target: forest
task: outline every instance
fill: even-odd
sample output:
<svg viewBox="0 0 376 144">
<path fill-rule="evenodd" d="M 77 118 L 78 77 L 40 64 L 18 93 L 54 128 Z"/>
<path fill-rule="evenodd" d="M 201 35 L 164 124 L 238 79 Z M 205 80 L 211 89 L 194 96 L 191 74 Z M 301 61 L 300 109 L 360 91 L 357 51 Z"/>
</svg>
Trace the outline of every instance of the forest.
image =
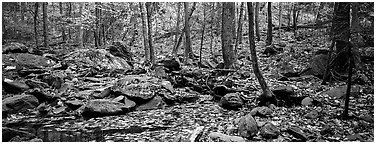
<svg viewBox="0 0 376 144">
<path fill-rule="evenodd" d="M 368 2 L 2 2 L 2 142 L 9 142 L 276 142 L 374 142 L 374 2 Z"/>
</svg>

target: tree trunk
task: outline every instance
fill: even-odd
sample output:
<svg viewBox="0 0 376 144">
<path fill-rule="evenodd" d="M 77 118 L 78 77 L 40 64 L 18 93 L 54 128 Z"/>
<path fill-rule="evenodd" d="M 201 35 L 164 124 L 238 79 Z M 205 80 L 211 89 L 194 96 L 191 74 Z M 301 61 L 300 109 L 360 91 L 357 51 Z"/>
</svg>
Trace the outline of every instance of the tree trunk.
<svg viewBox="0 0 376 144">
<path fill-rule="evenodd" d="M 271 6 L 271 2 L 268 2 L 268 25 L 267 36 L 267 40 L 266 45 L 271 45 L 272 43 L 272 15 Z"/>
<path fill-rule="evenodd" d="M 155 58 L 154 49 L 152 45 L 152 33 L 151 35 L 152 28 L 152 24 L 151 15 L 152 11 L 151 4 L 150 2 L 146 2 L 146 6 L 147 18 L 148 36 L 148 40 L 150 55 L 150 60 L 153 66 L 155 63 Z"/>
<path fill-rule="evenodd" d="M 289 4 L 288 17 L 288 21 L 287 26 L 290 27 L 291 18 L 291 14 L 293 7 L 294 3 L 292 2 L 290 6 Z"/>
<path fill-rule="evenodd" d="M 138 24 L 136 14 L 134 14 L 131 16 L 130 23 L 131 23 L 133 27 L 131 33 L 132 36 L 130 41 L 128 45 L 128 46 L 132 46 L 130 47 L 134 46 L 135 40 L 136 40 L 137 32 L 137 22 Z M 131 10 L 134 11 L 136 10 L 133 10 L 133 3 L 130 3 Z"/>
<path fill-rule="evenodd" d="M 205 32 L 206 21 L 205 23 L 206 17 L 206 8 L 205 3 L 203 3 L 203 7 L 204 7 L 203 11 L 204 11 L 203 15 L 202 26 L 201 41 L 200 46 L 200 61 L 199 59 L 200 66 L 201 68 L 202 60 L 202 54 L 203 44 Z"/>
<path fill-rule="evenodd" d="M 95 23 L 94 35 L 95 43 L 95 47 L 97 47 L 97 48 L 102 45 L 101 42 L 100 26 L 100 13 L 99 4 L 100 4 L 99 2 L 95 2 L 95 17 L 96 15 L 95 21 L 96 25 Z"/>
<path fill-rule="evenodd" d="M 184 52 L 185 59 L 185 63 L 187 63 L 189 59 L 189 57 L 191 46 L 190 30 L 189 17 L 188 13 L 189 9 L 188 6 L 188 2 L 184 2 L 184 7 L 185 23 L 185 37 L 186 35 L 185 40 L 185 54 Z"/>
<path fill-rule="evenodd" d="M 321 13 L 319 12 L 323 9 L 324 5 L 324 2 L 320 2 L 320 5 L 317 13 L 316 16 L 315 22 L 317 26 L 321 21 L 320 20 Z"/>
<path fill-rule="evenodd" d="M 172 54 L 175 58 L 177 55 L 178 49 L 182 40 L 182 39 L 184 32 L 182 32 L 179 37 L 176 44 L 175 44 L 174 48 L 172 52 Z M 189 15 L 188 19 L 190 19 L 193 13 L 196 8 L 195 9 L 196 3 L 197 2 L 194 2 Z M 185 29 L 185 25 L 184 28 L 181 30 L 184 31 Z M 193 53 L 192 54 L 193 56 Z"/>
<path fill-rule="evenodd" d="M 81 23 L 80 26 L 78 28 L 79 34 L 78 39 L 79 47 L 82 48 L 84 47 L 83 42 L 83 27 Z M 79 2 L 79 16 L 82 17 L 82 11 L 84 7 L 84 3 L 83 2 Z"/>
<path fill-rule="evenodd" d="M 181 33 L 180 32 L 180 28 L 179 30 L 180 22 L 180 9 L 181 3 L 179 2 L 177 2 L 177 12 L 178 10 L 176 17 L 177 20 L 176 25 L 176 30 L 175 28 L 176 33 Z M 179 35 L 177 34 L 175 36 L 175 46 L 177 44 Z"/>
<path fill-rule="evenodd" d="M 257 41 L 260 41 L 260 37 L 259 24 L 259 2 L 256 2 L 255 15 L 255 24 L 256 38 Z"/>
<path fill-rule="evenodd" d="M 279 29 L 278 32 L 280 38 L 281 35 L 281 27 L 282 13 L 282 2 L 279 2 L 279 20 L 278 25 Z"/>
<path fill-rule="evenodd" d="M 353 61 L 352 56 L 353 58 L 351 50 L 352 48 L 350 45 L 348 48 L 349 67 L 348 76 L 347 86 L 345 102 L 344 110 L 342 115 L 342 119 L 348 119 L 349 103 L 350 99 L 351 85 L 352 69 Z"/>
<path fill-rule="evenodd" d="M 144 4 L 140 2 L 139 1 L 139 6 L 141 15 L 142 29 L 142 34 L 143 32 L 142 38 L 143 36 L 143 42 L 145 54 L 145 61 L 149 61 L 150 59 L 150 49 L 149 51 L 147 36 L 148 36 L 146 28 L 145 20 L 144 11 L 144 6 L 143 6 Z"/>
<path fill-rule="evenodd" d="M 62 26 L 62 40 L 65 41 L 66 41 L 67 37 L 66 39 L 65 28 L 66 27 Z M 60 14 L 62 17 L 63 15 L 63 3 L 61 2 L 59 2 Z"/>
<path fill-rule="evenodd" d="M 252 66 L 254 73 L 256 76 L 260 84 L 264 94 L 260 95 L 259 100 L 260 101 L 259 105 L 263 105 L 276 104 L 276 101 L 275 97 L 268 87 L 266 82 L 259 68 L 258 63 L 256 52 L 254 35 L 254 31 L 253 27 L 254 27 L 253 21 L 254 23 L 253 14 L 253 6 L 251 2 L 247 2 L 248 14 L 249 20 L 248 18 L 249 24 L 249 37 L 250 47 L 250 51 L 252 62 Z"/>
<path fill-rule="evenodd" d="M 34 26 L 35 40 L 36 48 L 38 49 L 39 44 L 38 43 L 38 28 L 37 30 L 38 26 L 38 17 L 39 11 L 38 13 L 39 7 L 39 3 L 37 2 L 35 2 L 34 18 Z"/>
<path fill-rule="evenodd" d="M 48 48 L 48 36 L 47 31 L 48 31 L 47 16 L 47 4 L 48 4 L 47 2 L 43 2 L 43 30 L 44 34 L 43 32 L 44 40 L 44 47 L 47 48 Z"/>
<path fill-rule="evenodd" d="M 242 17 L 244 9 L 244 2 L 241 2 L 240 11 L 239 10 L 238 25 L 237 33 L 236 37 L 237 36 L 235 44 L 234 52 L 235 56 L 235 59 L 237 59 L 237 53 L 238 45 L 242 43 Z"/>
<path fill-rule="evenodd" d="M 222 29 L 221 27 L 222 32 L 221 36 L 222 46 L 222 52 L 224 63 L 224 68 L 227 69 L 233 68 L 233 64 L 235 59 L 234 50 L 233 51 L 234 48 L 233 43 L 234 45 L 235 31 L 235 26 L 234 28 L 235 22 L 234 23 L 235 17 L 235 3 L 233 2 L 225 2 L 224 4 L 223 2 L 222 13 Z"/>
<path fill-rule="evenodd" d="M 345 46 L 346 45 L 337 41 L 342 41 L 346 43 L 349 41 L 350 37 L 350 3 L 344 2 L 336 2 L 335 5 L 334 11 L 335 13 L 333 19 L 334 17 L 333 24 L 333 35 L 336 42 L 336 53 L 339 53 Z"/>
<path fill-rule="evenodd" d="M 212 56 L 214 56 L 213 45 L 214 38 L 213 27 L 213 22 L 215 15 L 214 11 L 215 7 L 214 8 L 215 4 L 216 3 L 212 3 L 212 8 L 213 8 L 211 16 L 211 20 L 209 21 L 211 21 L 210 26 L 210 38 L 211 36 L 210 41 L 210 51 Z"/>
<path fill-rule="evenodd" d="M 72 2 L 68 2 L 67 5 L 68 3 L 68 17 L 71 18 L 72 12 Z M 68 28 L 68 36 L 70 41 L 72 38 L 71 34 L 71 30 L 72 29 Z"/>
<path fill-rule="evenodd" d="M 24 23 L 25 18 L 26 4 L 25 2 L 21 2 L 21 23 Z"/>
<path fill-rule="evenodd" d="M 294 33 L 297 33 L 295 32 L 297 29 L 297 3 L 294 3 L 293 10 L 293 25 Z"/>
</svg>

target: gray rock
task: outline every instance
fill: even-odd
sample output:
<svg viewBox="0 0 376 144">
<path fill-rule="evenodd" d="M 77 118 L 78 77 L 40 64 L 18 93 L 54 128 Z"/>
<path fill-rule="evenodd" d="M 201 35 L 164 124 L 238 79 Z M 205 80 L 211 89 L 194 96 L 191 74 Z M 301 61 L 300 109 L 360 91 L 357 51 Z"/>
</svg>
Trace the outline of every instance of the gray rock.
<svg viewBox="0 0 376 144">
<path fill-rule="evenodd" d="M 303 141 L 307 141 L 308 139 L 308 138 L 305 134 L 302 129 L 296 126 L 292 126 L 288 128 L 287 132 L 297 138 L 301 139 Z"/>
<path fill-rule="evenodd" d="M 245 139 L 241 138 L 243 137 L 236 136 L 232 136 L 224 134 L 217 132 L 212 132 L 208 135 L 211 139 L 215 140 L 218 139 L 223 142 L 245 142 Z"/>
<path fill-rule="evenodd" d="M 132 110 L 136 107 L 136 103 L 135 102 L 131 100 L 126 97 L 124 97 L 124 101 L 125 107 L 131 110 Z"/>
<path fill-rule="evenodd" d="M 304 106 L 309 106 L 313 104 L 313 99 L 309 97 L 305 97 L 302 101 L 301 104 Z"/>
<path fill-rule="evenodd" d="M 146 103 L 141 105 L 136 108 L 136 110 L 141 110 L 139 111 L 146 110 L 155 109 L 162 108 L 166 105 L 165 104 L 163 100 L 160 96 L 155 96 L 155 97 Z"/>
<path fill-rule="evenodd" d="M 97 117 L 111 115 L 116 115 L 123 114 L 129 111 L 125 104 L 108 100 L 102 99 L 95 99 L 97 100 L 92 100 L 88 102 L 83 110 L 82 115 L 86 117 Z"/>
<path fill-rule="evenodd" d="M 260 133 L 262 137 L 267 138 L 277 138 L 279 136 L 280 132 L 280 131 L 277 126 L 273 125 L 273 124 L 269 122 L 267 123 L 260 129 Z"/>
<path fill-rule="evenodd" d="M 270 116 L 273 112 L 274 111 L 269 108 L 265 106 L 263 106 L 258 110 L 258 114 L 260 114 L 262 116 Z"/>
<path fill-rule="evenodd" d="M 65 101 L 65 103 L 68 107 L 69 108 L 73 110 L 75 110 L 84 105 L 84 103 L 80 100 L 67 100 L 69 101 Z"/>
<path fill-rule="evenodd" d="M 18 136 L 24 138 L 31 138 L 35 137 L 35 135 L 31 133 L 15 129 L 6 127 L 2 127 L 2 140 L 3 142 L 7 142 L 11 140 L 14 137 Z"/>
<path fill-rule="evenodd" d="M 13 42 L 6 44 L 2 46 L 2 51 L 3 49 L 2 53 L 4 54 L 11 53 L 27 53 L 28 51 L 28 47 L 25 45 L 21 43 Z"/>
<path fill-rule="evenodd" d="M 238 131 L 240 136 L 250 139 L 258 133 L 258 130 L 257 123 L 253 117 L 251 117 L 253 116 L 249 114 L 241 118 L 238 125 L 239 127 Z"/>
<path fill-rule="evenodd" d="M 304 116 L 309 119 L 315 119 L 319 116 L 319 112 L 317 110 L 313 110 L 311 111 L 305 115 Z"/>
<path fill-rule="evenodd" d="M 220 106 L 226 109 L 234 110 L 238 110 L 242 107 L 244 103 L 242 99 L 241 98 L 239 93 L 229 93 L 227 94 L 221 98 L 220 102 L 219 103 Z"/>
<path fill-rule="evenodd" d="M 17 95 L 3 99 L 2 103 L 3 113 L 11 114 L 12 113 L 22 112 L 28 109 L 34 108 L 38 106 L 39 102 L 37 98 L 35 96 L 31 95 Z"/>
<path fill-rule="evenodd" d="M 29 89 L 30 87 L 23 82 L 19 81 L 12 81 L 10 82 L 4 81 L 2 82 L 3 86 L 3 89 L 7 92 L 17 94 L 21 93 Z"/>
</svg>

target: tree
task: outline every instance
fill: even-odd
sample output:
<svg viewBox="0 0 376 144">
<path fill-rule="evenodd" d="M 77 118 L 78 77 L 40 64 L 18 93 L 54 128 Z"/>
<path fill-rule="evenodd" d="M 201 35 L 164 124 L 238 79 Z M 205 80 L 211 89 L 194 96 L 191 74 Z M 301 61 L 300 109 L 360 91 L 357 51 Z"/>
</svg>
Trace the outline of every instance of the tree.
<svg viewBox="0 0 376 144">
<path fill-rule="evenodd" d="M 200 50 L 200 59 L 199 61 L 201 67 L 202 61 L 202 53 L 204 38 L 205 31 L 206 21 L 205 23 L 206 17 L 206 7 L 205 3 L 203 3 L 204 11 L 203 9 L 204 13 L 203 11 L 202 27 L 201 37 Z"/>
<path fill-rule="evenodd" d="M 95 24 L 94 35 L 95 47 L 98 47 L 102 45 L 101 41 L 100 28 L 100 12 L 101 10 L 99 8 L 100 2 L 95 2 Z"/>
<path fill-rule="evenodd" d="M 181 3 L 179 2 L 177 2 L 177 12 L 178 10 L 176 17 L 176 30 L 175 28 L 176 33 L 179 33 L 180 31 L 179 27 L 180 25 L 180 9 Z M 175 35 L 175 46 L 178 42 L 178 39 L 179 35 Z"/>
<path fill-rule="evenodd" d="M 190 53 L 192 48 L 191 47 L 190 29 L 189 19 L 188 10 L 189 9 L 188 6 L 188 2 L 184 2 L 184 6 L 185 22 L 185 30 L 184 28 L 186 38 L 185 39 L 185 50 L 184 54 L 185 58 L 185 63 L 187 63 L 188 62 Z"/>
<path fill-rule="evenodd" d="M 281 27 L 282 13 L 282 4 L 283 3 L 279 2 L 279 19 L 278 22 L 279 20 L 278 25 L 279 30 L 278 28 L 279 33 L 278 31 L 279 37 L 282 35 L 280 35 L 281 33 L 280 29 L 281 31 Z"/>
<path fill-rule="evenodd" d="M 25 2 L 21 2 L 21 23 L 24 23 L 25 15 L 26 7 L 26 3 Z"/>
<path fill-rule="evenodd" d="M 253 6 L 251 2 L 247 2 L 248 14 L 249 20 L 248 18 L 249 26 L 249 35 L 250 51 L 252 63 L 252 66 L 254 73 L 256 76 L 263 91 L 259 98 L 259 105 L 265 105 L 272 104 L 276 104 L 276 99 L 274 95 L 270 90 L 268 87 L 266 82 L 259 68 L 258 63 L 255 47 L 254 30 L 254 25 L 253 10 Z"/>
<path fill-rule="evenodd" d="M 235 53 L 235 57 L 237 57 L 237 51 L 238 45 L 242 43 L 242 18 L 244 7 L 244 2 L 241 2 L 240 10 L 239 12 L 238 23 L 238 27 L 236 36 L 237 36 L 235 44 L 234 53 Z"/>
<path fill-rule="evenodd" d="M 259 2 L 256 2 L 255 13 L 255 24 L 256 38 L 257 41 L 260 41 L 260 37 L 259 26 Z"/>
<path fill-rule="evenodd" d="M 143 43 L 145 54 L 145 59 L 146 61 L 150 60 L 150 51 L 148 45 L 148 40 L 147 35 L 148 37 L 147 33 L 145 21 L 144 12 L 144 8 L 143 3 L 139 2 L 139 7 L 141 15 L 142 31 Z"/>
<path fill-rule="evenodd" d="M 47 24 L 48 26 L 47 21 L 47 4 L 48 4 L 47 2 L 43 2 L 42 4 L 43 8 L 42 7 L 43 11 L 43 29 L 44 43 L 44 47 L 47 48 L 48 48 L 48 37 L 47 33 L 48 29 Z"/>
<path fill-rule="evenodd" d="M 221 36 L 222 46 L 222 52 L 224 63 L 224 68 L 227 69 L 233 68 L 233 64 L 235 59 L 234 50 L 233 51 L 234 48 L 233 43 L 234 45 L 235 31 L 235 26 L 234 28 L 235 22 L 234 23 L 235 17 L 235 3 L 233 2 L 224 2 L 222 6 L 222 29 L 221 27 L 222 32 Z"/>
<path fill-rule="evenodd" d="M 65 29 L 63 25 L 62 30 L 62 40 L 65 41 L 66 41 L 67 38 L 66 37 Z M 59 2 L 60 14 L 62 17 L 63 15 L 63 3 L 61 2 Z"/>
<path fill-rule="evenodd" d="M 34 26 L 35 40 L 36 47 L 37 49 L 39 45 L 38 42 L 38 16 L 39 12 L 38 11 L 39 7 L 39 3 L 37 2 L 35 2 L 34 18 Z"/>
<path fill-rule="evenodd" d="M 83 28 L 82 24 L 77 28 L 79 28 L 78 31 L 79 29 L 79 34 L 78 39 L 79 43 L 79 47 L 82 48 L 84 47 L 83 42 Z M 84 7 L 84 3 L 82 2 L 80 2 L 79 5 L 79 14 L 82 19 L 83 15 L 82 11 Z"/>
<path fill-rule="evenodd" d="M 152 35 L 151 33 L 152 29 L 152 25 L 151 12 L 152 14 L 151 2 L 146 2 L 146 6 L 147 18 L 148 36 L 148 41 L 149 47 L 150 59 L 149 59 L 153 66 L 155 63 L 155 57 L 153 45 L 152 40 Z"/>
<path fill-rule="evenodd" d="M 272 43 L 272 15 L 271 6 L 271 2 L 268 2 L 268 9 L 267 7 L 268 11 L 268 25 L 267 36 L 267 40 L 266 45 L 271 45 Z"/>
</svg>

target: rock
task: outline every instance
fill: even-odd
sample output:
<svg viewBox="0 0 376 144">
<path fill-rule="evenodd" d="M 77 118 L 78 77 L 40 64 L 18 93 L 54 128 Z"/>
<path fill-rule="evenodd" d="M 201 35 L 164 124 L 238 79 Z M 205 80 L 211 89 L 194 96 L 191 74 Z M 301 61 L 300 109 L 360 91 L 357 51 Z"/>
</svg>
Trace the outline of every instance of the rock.
<svg viewBox="0 0 376 144">
<path fill-rule="evenodd" d="M 143 110 L 157 109 L 160 108 L 164 107 L 165 103 L 164 102 L 160 96 L 156 96 L 149 101 L 148 102 L 137 107 L 136 110 L 142 111 Z"/>
<path fill-rule="evenodd" d="M 26 83 L 31 89 L 36 88 L 42 89 L 47 88 L 49 87 L 47 83 L 38 81 L 36 80 L 29 79 L 25 81 L 25 85 Z"/>
<path fill-rule="evenodd" d="M 339 99 L 341 98 L 345 98 L 347 89 L 347 85 L 344 85 L 339 87 L 333 88 L 330 90 L 324 93 L 327 94 L 332 97 L 339 98 Z M 361 86 L 359 85 L 353 85 L 351 88 L 350 97 L 358 97 L 359 93 L 360 95 Z"/>
<path fill-rule="evenodd" d="M 252 109 L 250 113 L 253 117 L 254 116 L 258 114 L 258 112 L 261 107 L 256 107 Z"/>
<path fill-rule="evenodd" d="M 259 110 L 258 108 L 258 114 L 265 117 L 267 116 L 271 116 L 271 115 L 273 112 L 274 111 L 269 108 L 265 106 L 262 106 L 262 108 L 261 106 Z"/>
<path fill-rule="evenodd" d="M 15 129 L 6 127 L 3 126 L 2 129 L 2 140 L 3 142 L 7 142 L 11 140 L 13 138 L 17 136 L 24 138 L 30 139 L 34 137 L 35 137 L 35 135 L 31 133 Z"/>
<path fill-rule="evenodd" d="M 136 103 L 135 102 L 131 100 L 126 97 L 124 97 L 124 101 L 125 107 L 131 110 L 134 110 L 135 106 L 136 108 Z"/>
<path fill-rule="evenodd" d="M 125 96 L 121 95 L 117 97 L 112 99 L 112 101 L 117 102 L 123 102 Z"/>
<path fill-rule="evenodd" d="M 38 88 L 36 88 L 32 90 L 27 93 L 30 94 L 34 96 L 38 99 L 40 103 L 47 101 L 48 102 L 52 102 L 59 98 L 59 97 L 51 95 L 52 94 L 49 94 L 42 90 Z"/>
<path fill-rule="evenodd" d="M 60 107 L 59 107 L 53 110 L 52 113 L 55 114 L 59 114 L 66 111 L 67 107 L 63 106 L 62 106 Z"/>
<path fill-rule="evenodd" d="M 15 94 L 21 93 L 29 89 L 30 87 L 23 82 L 19 81 L 12 81 L 10 82 L 4 81 L 2 82 L 3 86 L 3 90 L 5 90 L 7 92 Z"/>
<path fill-rule="evenodd" d="M 326 125 L 320 130 L 320 134 L 323 136 L 328 135 L 333 135 L 334 133 L 334 129 L 327 125 Z"/>
<path fill-rule="evenodd" d="M 316 76 L 320 78 L 322 78 L 326 69 L 326 65 L 328 60 L 328 55 L 322 54 L 318 55 L 316 55 L 311 59 L 309 64 L 307 70 L 301 73 L 301 75 L 312 75 Z"/>
<path fill-rule="evenodd" d="M 169 92 L 174 93 L 175 93 L 175 91 L 171 83 L 172 82 L 167 81 L 163 81 L 159 84 L 162 84 L 160 85 L 169 91 Z"/>
<path fill-rule="evenodd" d="M 277 126 L 273 125 L 273 124 L 269 122 L 265 124 L 260 130 L 260 134 L 262 137 L 270 139 L 271 138 L 277 138 L 279 136 L 280 132 L 280 131 Z"/>
<path fill-rule="evenodd" d="M 198 142 L 203 133 L 205 127 L 204 126 L 200 126 L 198 127 L 194 130 L 189 138 L 189 141 L 192 142 Z"/>
<path fill-rule="evenodd" d="M 70 101 L 65 101 L 65 103 L 68 107 L 69 108 L 73 110 L 75 110 L 84 105 L 84 103 L 80 100 L 68 100 Z"/>
<path fill-rule="evenodd" d="M 130 47 L 128 47 L 126 43 L 122 41 L 116 41 L 111 44 L 113 45 L 110 45 L 106 48 L 112 55 L 122 58 L 127 61 L 133 61 L 133 55 L 131 51 Z"/>
<path fill-rule="evenodd" d="M 290 126 L 287 131 L 287 132 L 297 138 L 301 139 L 303 141 L 307 141 L 308 139 L 308 137 L 304 134 L 303 130 L 296 126 Z"/>
<path fill-rule="evenodd" d="M 226 134 L 229 135 L 233 135 L 237 133 L 238 132 L 238 128 L 232 125 L 230 125 L 230 126 L 226 128 Z"/>
<path fill-rule="evenodd" d="M 138 104 L 142 104 L 151 99 L 160 91 L 162 86 L 158 85 L 158 79 L 151 77 L 146 77 L 148 76 L 143 77 L 139 76 L 129 76 L 117 81 L 112 88 L 112 91 L 120 95 L 124 95 L 128 97 L 130 99 Z"/>
<path fill-rule="evenodd" d="M 364 115 L 359 116 L 360 119 L 370 123 L 373 123 L 374 121 L 373 116 L 366 114 L 362 114 Z"/>
<path fill-rule="evenodd" d="M 155 77 L 163 79 L 164 78 L 168 78 L 168 76 L 166 72 L 167 68 L 166 68 L 162 66 L 156 66 L 154 69 L 154 75 Z"/>
<path fill-rule="evenodd" d="M 111 49 L 109 53 L 107 50 L 103 49 L 78 49 L 64 56 L 67 57 L 62 61 L 70 65 L 75 65 L 80 68 L 85 66 L 94 67 L 98 67 L 98 69 L 105 69 L 110 70 L 121 69 L 125 71 L 132 69 L 132 67 L 128 64 L 127 59 L 128 58 L 124 59 L 121 57 L 127 57 L 119 53 L 119 55 L 115 54 L 117 52 L 113 52 L 115 55 L 112 54 Z M 115 47 L 114 51 L 118 51 Z"/>
<path fill-rule="evenodd" d="M 17 95 L 3 99 L 2 104 L 3 112 L 7 113 L 8 114 L 21 112 L 25 111 L 25 110 L 37 107 L 39 103 L 38 99 L 34 96 L 30 95 Z"/>
<path fill-rule="evenodd" d="M 167 71 L 166 72 L 170 73 L 172 71 L 177 71 L 181 70 L 180 63 L 174 58 L 165 58 L 165 59 L 158 62 L 158 65 L 165 66 L 163 67 L 167 68 Z"/>
<path fill-rule="evenodd" d="M 3 49 L 2 53 L 4 54 L 13 53 L 27 53 L 28 51 L 28 47 L 25 45 L 21 43 L 13 42 L 6 44 L 2 46 L 2 51 Z"/>
<path fill-rule="evenodd" d="M 244 137 L 245 138 L 250 139 L 258 133 L 258 130 L 257 123 L 253 117 L 251 117 L 253 116 L 249 114 L 241 118 L 238 125 L 239 127 L 238 131 L 240 136 Z"/>
<path fill-rule="evenodd" d="M 305 118 L 312 119 L 316 119 L 319 115 L 318 111 L 317 110 L 313 110 L 311 111 L 305 115 L 304 116 Z"/>
<path fill-rule="evenodd" d="M 175 94 L 175 98 L 176 97 L 178 102 L 181 103 L 189 103 L 194 102 L 198 100 L 200 98 L 198 94 L 187 92 L 186 92 L 179 94 Z"/>
<path fill-rule="evenodd" d="M 245 139 L 241 138 L 243 137 L 236 136 L 232 136 L 224 134 L 217 132 L 212 132 L 208 135 L 212 140 L 216 140 L 218 139 L 223 142 L 245 142 Z"/>
<path fill-rule="evenodd" d="M 106 97 L 110 96 L 111 92 L 111 87 L 107 87 L 109 88 L 106 88 L 103 90 L 99 92 L 98 91 L 98 90 L 93 92 L 92 95 L 94 98 L 98 99 L 102 99 Z"/>
<path fill-rule="evenodd" d="M 125 104 L 108 100 L 102 99 L 95 99 L 97 100 L 92 100 L 87 103 L 84 108 L 82 114 L 82 116 L 87 117 L 96 117 L 112 115 L 116 115 L 123 114 L 129 111 Z"/>
<path fill-rule="evenodd" d="M 17 66 L 17 69 L 21 70 L 22 69 L 44 69 L 48 67 L 50 67 L 56 64 L 55 62 L 50 59 L 47 58 L 42 56 L 30 54 L 28 53 L 16 53 L 12 54 L 3 54 L 2 61 L 4 66 Z"/>
<path fill-rule="evenodd" d="M 244 103 L 242 99 L 241 98 L 239 93 L 229 93 L 227 94 L 221 98 L 220 102 L 219 103 L 220 106 L 226 109 L 234 110 L 238 110 L 242 107 Z"/>
<path fill-rule="evenodd" d="M 59 89 L 64 83 L 64 81 L 62 77 L 57 75 L 51 74 L 46 74 L 48 75 L 44 75 L 41 79 L 41 81 L 46 83 L 53 88 Z"/>
<path fill-rule="evenodd" d="M 309 106 L 313 104 L 313 99 L 309 97 L 305 97 L 302 101 L 301 104 L 304 106 Z"/>
<path fill-rule="evenodd" d="M 294 92 L 293 87 L 289 86 L 280 86 L 275 88 L 271 91 L 278 97 L 284 97 L 289 96 L 294 94 Z"/>
<path fill-rule="evenodd" d="M 355 140 L 363 141 L 363 139 L 359 133 L 357 133 L 355 134 L 346 136 L 347 140 L 350 141 L 357 141 Z"/>
</svg>

